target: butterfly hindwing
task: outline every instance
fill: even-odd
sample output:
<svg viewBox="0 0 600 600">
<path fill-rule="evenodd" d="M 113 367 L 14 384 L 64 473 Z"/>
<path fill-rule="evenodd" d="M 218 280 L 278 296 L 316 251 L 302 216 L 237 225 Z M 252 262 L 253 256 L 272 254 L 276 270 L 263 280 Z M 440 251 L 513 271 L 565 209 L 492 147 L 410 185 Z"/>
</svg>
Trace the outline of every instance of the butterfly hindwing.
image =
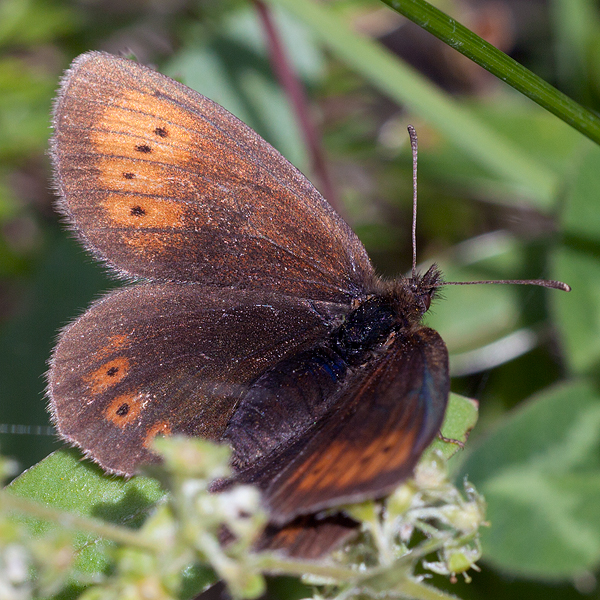
<svg viewBox="0 0 600 600">
<path fill-rule="evenodd" d="M 133 474 L 138 463 L 151 458 L 148 446 L 157 433 L 184 433 L 219 440 L 237 402 L 250 382 L 272 365 L 308 346 L 327 333 L 331 322 L 344 307 L 323 303 L 313 303 L 263 292 L 238 291 L 207 288 L 198 284 L 151 284 L 133 286 L 113 293 L 98 302 L 62 333 L 51 363 L 49 378 L 50 404 L 54 420 L 62 436 L 79 446 L 106 469 L 118 473 Z"/>
<path fill-rule="evenodd" d="M 301 516 L 285 526 L 268 525 L 255 546 L 255 550 L 278 552 L 287 556 L 309 560 L 314 560 L 330 552 L 338 547 L 346 540 L 355 535 L 360 528 L 359 524 L 351 519 L 341 514 L 331 515 L 332 516 L 319 517 L 312 515 Z"/>
</svg>

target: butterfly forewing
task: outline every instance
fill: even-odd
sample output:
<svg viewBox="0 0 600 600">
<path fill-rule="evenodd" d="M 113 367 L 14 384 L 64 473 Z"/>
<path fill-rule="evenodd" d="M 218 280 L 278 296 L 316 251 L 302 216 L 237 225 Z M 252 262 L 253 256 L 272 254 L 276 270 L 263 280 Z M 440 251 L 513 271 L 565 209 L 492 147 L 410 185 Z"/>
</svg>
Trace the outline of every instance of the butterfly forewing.
<svg viewBox="0 0 600 600">
<path fill-rule="evenodd" d="M 214 102 L 173 80 L 131 61 L 96 52 L 79 56 L 63 80 L 55 107 L 52 153 L 62 209 L 91 250 L 121 271 L 155 280 L 194 281 L 212 285 L 270 289 L 307 298 L 344 302 L 370 289 L 373 273 L 366 251 L 354 233 L 299 171 L 247 126 Z"/>
<path fill-rule="evenodd" d="M 54 420 L 62 435 L 79 446 L 106 469 L 114 472 L 132 474 L 140 462 L 151 460 L 150 443 L 155 434 L 184 433 L 219 440 L 237 402 L 249 383 L 270 366 L 314 343 L 327 332 L 341 307 L 324 303 L 313 303 L 263 292 L 235 291 L 190 284 L 167 283 L 139 285 L 115 292 L 97 303 L 63 332 L 52 359 L 49 381 L 50 402 Z"/>
<path fill-rule="evenodd" d="M 394 489 L 402 480 L 409 476 L 422 452 L 433 439 L 441 427 L 449 391 L 448 356 L 444 342 L 436 332 L 426 327 L 407 334 L 399 334 L 384 352 L 349 377 L 340 390 L 334 407 L 308 435 L 273 458 L 264 471 L 267 476 L 263 478 L 262 465 L 252 477 L 265 486 L 265 498 L 272 517 L 276 522 L 284 523 L 297 516 L 344 504 L 382 496 Z M 277 474 L 274 464 L 281 465 Z"/>
</svg>

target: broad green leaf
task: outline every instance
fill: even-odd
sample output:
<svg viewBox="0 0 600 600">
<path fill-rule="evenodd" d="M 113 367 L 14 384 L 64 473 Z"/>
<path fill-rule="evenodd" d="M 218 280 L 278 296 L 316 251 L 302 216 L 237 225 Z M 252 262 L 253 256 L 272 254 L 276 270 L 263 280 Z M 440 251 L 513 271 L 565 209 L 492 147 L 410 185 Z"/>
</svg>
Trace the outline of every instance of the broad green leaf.
<svg viewBox="0 0 600 600">
<path fill-rule="evenodd" d="M 600 190 L 600 147 L 587 145 L 578 160 L 578 166 L 566 195 L 566 204 L 561 218 L 564 230 L 568 235 L 582 237 L 596 243 L 600 243 L 600 212 L 599 208 Z"/>
<path fill-rule="evenodd" d="M 24 473 L 11 483 L 7 490 L 16 495 L 39 502 L 47 506 L 102 520 L 114 524 L 137 528 L 143 523 L 150 509 L 164 494 L 156 480 L 145 477 L 134 477 L 128 480 L 123 478 L 106 475 L 100 468 L 86 461 L 82 461 L 77 450 L 62 450 L 54 453 Z M 93 536 L 82 533 L 77 536 L 77 546 L 79 550 L 77 569 L 82 572 L 96 572 L 106 567 L 106 553 L 113 544 Z M 32 533 L 41 533 L 59 524 L 31 520 Z"/>
<path fill-rule="evenodd" d="M 519 314 L 519 297 L 515 290 L 505 286 L 450 286 L 443 291 L 444 298 L 434 304 L 426 319 L 427 325 L 437 330 L 445 341 L 451 354 L 471 350 L 485 344 L 489 343 L 512 330 L 517 325 Z M 458 275 L 458 280 L 471 280 L 475 277 L 480 279 L 481 273 L 448 271 L 448 278 Z"/>
<path fill-rule="evenodd" d="M 572 286 L 572 292 L 567 295 L 558 294 L 552 298 L 552 304 L 565 347 L 567 359 L 572 370 L 577 373 L 594 372 L 600 362 L 600 263 L 598 259 L 600 252 L 600 147 L 587 148 L 581 157 L 566 195 L 566 202 L 562 217 L 566 234 L 566 243 L 555 251 L 553 261 L 556 278 L 562 278 Z"/>
<path fill-rule="evenodd" d="M 509 334 L 522 325 L 521 318 L 523 311 L 523 288 L 518 286 L 500 285 L 474 285 L 470 286 L 448 286 L 442 289 L 442 297 L 435 301 L 425 318 L 427 325 L 437 330 L 447 344 L 451 356 L 479 348 Z M 517 240 L 508 235 L 498 233 L 486 235 L 462 244 L 458 249 L 454 264 L 446 264 L 444 260 L 434 261 L 441 267 L 445 281 L 472 281 L 494 279 L 515 279 L 540 275 L 523 268 L 527 261 L 526 248 Z M 455 266 L 459 261 L 463 267 Z"/>
<path fill-rule="evenodd" d="M 566 358 L 571 369 L 576 373 L 596 373 L 600 362 L 600 263 L 595 253 L 563 246 L 556 251 L 554 257 L 555 273 L 557 278 L 561 278 L 571 285 L 572 291 L 568 294 L 555 294 L 551 299 L 564 346 Z"/>
<path fill-rule="evenodd" d="M 482 533 L 484 559 L 503 571 L 524 576 L 554 580 L 572 577 L 585 570 L 593 570 L 600 562 L 600 394 L 587 382 L 572 382 L 557 386 L 538 395 L 515 411 L 471 452 L 461 470 L 485 497 L 488 505 L 487 518 L 492 525 Z"/>
</svg>

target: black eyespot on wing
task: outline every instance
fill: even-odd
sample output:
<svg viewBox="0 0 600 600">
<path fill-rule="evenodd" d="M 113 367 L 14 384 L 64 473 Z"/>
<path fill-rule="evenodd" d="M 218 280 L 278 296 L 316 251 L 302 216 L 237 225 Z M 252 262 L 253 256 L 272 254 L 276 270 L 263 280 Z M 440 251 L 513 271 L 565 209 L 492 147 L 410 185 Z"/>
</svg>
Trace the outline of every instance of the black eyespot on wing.
<svg viewBox="0 0 600 600">
<path fill-rule="evenodd" d="M 121 417 L 122 417 L 126 416 L 129 412 L 129 405 L 126 403 L 124 403 L 120 405 L 116 411 L 116 414 Z"/>
<path fill-rule="evenodd" d="M 130 215 L 140 217 L 146 215 L 146 212 L 141 206 L 137 205 L 131 208 Z"/>
</svg>

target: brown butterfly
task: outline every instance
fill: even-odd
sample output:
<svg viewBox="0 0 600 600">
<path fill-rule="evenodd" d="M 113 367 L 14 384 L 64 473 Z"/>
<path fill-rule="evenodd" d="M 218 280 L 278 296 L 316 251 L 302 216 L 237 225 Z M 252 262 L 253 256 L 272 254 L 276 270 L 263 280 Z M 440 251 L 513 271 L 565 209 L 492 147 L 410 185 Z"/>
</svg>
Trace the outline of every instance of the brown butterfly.
<svg viewBox="0 0 600 600">
<path fill-rule="evenodd" d="M 449 392 L 448 354 L 440 335 L 420 322 L 442 282 L 437 267 L 390 282 L 377 278 L 362 243 L 309 181 L 258 135 L 217 104 L 181 84 L 135 62 L 94 51 L 78 57 L 64 76 L 55 106 L 51 149 L 61 212 L 88 250 L 123 277 L 139 281 L 102 298 L 62 333 L 52 359 L 49 380 L 50 408 L 60 434 L 111 473 L 132 475 L 140 464 L 156 460 L 149 446 L 157 434 L 183 433 L 232 444 L 235 479 L 259 485 L 273 522 L 259 546 L 281 549 L 295 556 L 316 557 L 338 544 L 356 525 L 343 517 L 320 518 L 318 512 L 341 504 L 384 496 L 406 478 L 441 427 Z M 546 286 L 567 288 L 564 284 L 546 281 Z"/>
</svg>

